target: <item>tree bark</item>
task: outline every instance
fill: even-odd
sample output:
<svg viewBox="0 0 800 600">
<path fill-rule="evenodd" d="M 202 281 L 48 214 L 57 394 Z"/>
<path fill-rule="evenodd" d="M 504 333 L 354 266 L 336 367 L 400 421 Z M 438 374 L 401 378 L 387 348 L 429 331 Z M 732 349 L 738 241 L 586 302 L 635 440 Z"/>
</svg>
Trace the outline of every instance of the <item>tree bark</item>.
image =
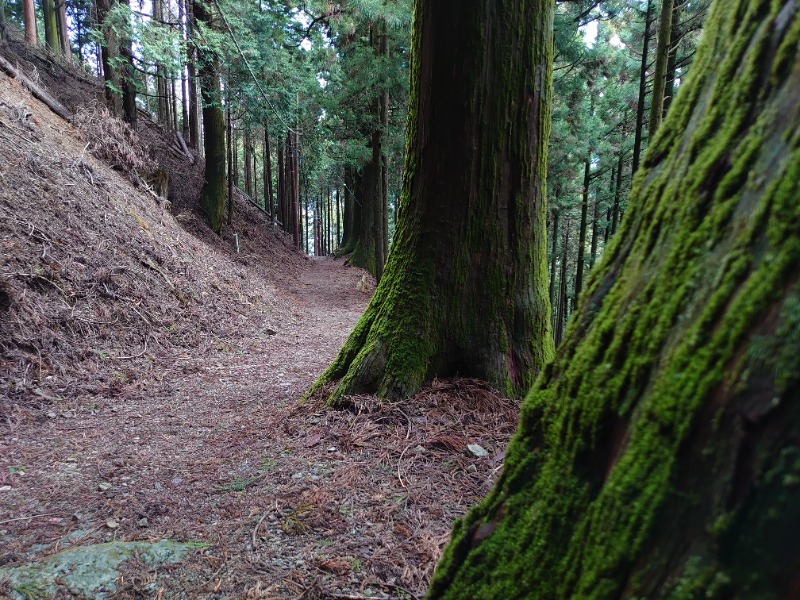
<svg viewBox="0 0 800 600">
<path fill-rule="evenodd" d="M 555 346 L 559 346 L 563 338 L 564 325 L 566 321 L 569 308 L 568 287 L 567 275 L 568 271 L 569 247 L 570 221 L 568 218 L 564 230 L 564 236 L 562 252 L 561 269 L 559 288 L 559 298 L 556 323 L 554 333 Z"/>
<path fill-rule="evenodd" d="M 274 205 L 272 181 L 272 166 L 268 127 L 268 123 L 264 122 L 264 156 L 263 160 L 264 190 L 264 199 L 266 212 L 271 219 L 274 219 Z"/>
<path fill-rule="evenodd" d="M 132 40 L 122 36 L 119 41 L 119 54 L 123 61 L 122 68 L 120 74 L 120 86 L 122 93 L 122 112 L 123 120 L 127 122 L 135 130 L 137 126 L 138 113 L 136 103 L 136 95 L 135 72 L 133 63 Z M 130 7 L 130 0 L 121 0 L 125 5 Z"/>
<path fill-rule="evenodd" d="M 577 252 L 575 287 L 573 299 L 573 310 L 577 305 L 578 299 L 583 288 L 583 283 L 585 267 L 585 250 L 588 215 L 588 210 L 589 188 L 591 180 L 591 163 L 590 158 L 587 154 L 584 164 L 584 175 L 582 191 L 581 212 L 581 218 L 579 228 L 579 234 Z"/>
<path fill-rule="evenodd" d="M 195 23 L 194 4 L 193 0 L 185 0 L 187 38 L 188 42 L 187 47 L 187 66 L 186 64 L 189 93 L 188 96 L 189 137 L 190 143 L 194 148 L 198 148 L 200 144 L 200 121 L 198 111 L 198 90 L 196 72 L 197 48 L 193 41 L 193 34 L 195 27 Z"/>
<path fill-rule="evenodd" d="M 221 233 L 225 208 L 226 167 L 225 122 L 221 104 L 221 89 L 218 71 L 218 60 L 212 51 L 201 51 L 199 75 L 201 82 L 201 92 L 203 103 L 203 130 L 205 157 L 205 180 L 201 192 L 201 208 L 211 229 L 217 234 Z M 213 18 L 202 3 L 195 3 L 194 8 L 195 17 L 213 28 Z"/>
<path fill-rule="evenodd" d="M 232 169 L 227 169 L 227 225 L 232 226 L 233 203 L 235 183 L 233 179 Z M 226 111 L 227 150 L 227 164 L 230 165 L 233 160 L 233 131 L 230 107 L 229 105 Z"/>
<path fill-rule="evenodd" d="M 549 298 L 551 306 L 555 306 L 555 284 L 556 274 L 557 252 L 557 243 L 559 228 L 560 211 L 558 207 L 555 207 L 553 211 L 553 222 L 551 238 L 552 242 L 552 246 L 550 254 Z M 555 196 L 556 198 L 556 202 L 558 202 L 558 189 L 557 187 Z"/>
<path fill-rule="evenodd" d="M 385 272 L 368 308 L 335 361 L 311 389 L 312 393 L 336 381 L 328 400 L 335 404 L 352 393 L 374 393 L 391 398 L 408 397 L 433 377 L 468 376 L 484 379 L 507 395 L 517 396 L 527 389 L 553 352 L 547 285 L 545 187 L 552 70 L 552 7 L 549 1 L 477 0 L 457 6 L 435 0 L 419 0 L 415 3 L 411 85 L 405 176 L 395 236 Z"/>
<path fill-rule="evenodd" d="M 55 5 L 56 10 L 57 28 L 62 56 L 68 61 L 72 60 L 72 55 L 66 13 L 66 4 L 65 0 L 56 0 Z"/>
<path fill-rule="evenodd" d="M 620 204 L 622 180 L 622 175 L 624 163 L 622 150 L 620 149 L 618 156 L 618 160 L 616 174 L 616 181 L 614 193 L 614 197 L 612 215 L 611 234 L 612 238 L 616 233 L 620 217 Z"/>
<path fill-rule="evenodd" d="M 688 80 L 646 154 L 631 195 L 631 210 L 587 287 L 557 359 L 542 374 L 523 406 L 519 431 L 507 449 L 504 471 L 491 495 L 458 524 L 435 574 L 428 598 L 616 599 L 621 598 L 795 598 L 798 591 L 800 508 L 800 220 L 797 187 L 800 170 L 800 14 L 797 3 L 760 0 L 719 0 L 714 4 Z"/>
<path fill-rule="evenodd" d="M 23 17 L 25 32 L 25 36 L 26 42 L 34 46 L 38 44 L 34 0 L 23 0 Z"/>
<path fill-rule="evenodd" d="M 650 29 L 652 22 L 652 0 L 648 0 L 645 16 L 645 27 L 643 36 L 642 59 L 640 64 L 639 83 L 639 89 L 637 105 L 636 121 L 633 154 L 632 159 L 632 176 L 637 172 L 639 165 L 641 152 L 645 110 L 645 104 L 648 58 L 650 39 L 651 34 Z"/>
<path fill-rule="evenodd" d="M 279 142 L 277 152 L 277 164 L 278 168 L 277 181 L 277 220 L 284 231 L 286 231 L 286 212 L 285 207 L 286 203 L 285 178 L 285 171 L 284 146 Z"/>
<path fill-rule="evenodd" d="M 662 8 L 660 13 L 657 43 L 655 72 L 653 78 L 653 89 L 651 97 L 651 108 L 649 122 L 649 138 L 653 138 L 661 123 L 664 107 L 664 100 L 667 72 L 667 67 L 670 51 L 670 37 L 672 28 L 673 6 L 673 0 L 662 0 Z"/>
<path fill-rule="evenodd" d="M 45 40 L 47 49 L 55 55 L 59 54 L 60 48 L 57 25 L 57 15 L 54 0 L 42 0 L 43 18 L 45 33 Z"/>
</svg>

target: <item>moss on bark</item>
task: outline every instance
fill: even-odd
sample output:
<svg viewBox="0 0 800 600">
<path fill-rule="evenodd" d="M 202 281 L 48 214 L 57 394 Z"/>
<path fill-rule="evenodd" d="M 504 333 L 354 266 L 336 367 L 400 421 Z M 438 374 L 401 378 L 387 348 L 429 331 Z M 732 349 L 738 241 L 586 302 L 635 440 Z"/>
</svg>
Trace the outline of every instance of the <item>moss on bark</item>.
<svg viewBox="0 0 800 600">
<path fill-rule="evenodd" d="M 457 525 L 432 583 L 429 598 L 786 598 L 797 594 L 800 546 L 789 532 L 800 531 L 800 352 L 796 352 L 800 326 L 800 211 L 796 186 L 800 173 L 800 80 L 798 2 L 729 0 L 715 2 L 688 82 L 682 88 L 635 178 L 629 217 L 592 277 L 556 361 L 545 370 L 523 405 L 520 429 L 508 448 L 505 471 L 492 494 Z"/>
<path fill-rule="evenodd" d="M 547 291 L 544 191 L 551 87 L 552 37 L 552 8 L 547 0 L 483 0 L 464 4 L 454 11 L 450 5 L 432 0 L 415 2 L 412 74 L 405 172 L 396 233 L 384 275 L 366 312 L 335 361 L 312 388 L 312 392 L 337 382 L 330 399 L 335 403 L 344 395 L 363 392 L 393 397 L 412 395 L 427 379 L 457 375 L 482 378 L 508 395 L 522 395 L 553 352 Z"/>
</svg>

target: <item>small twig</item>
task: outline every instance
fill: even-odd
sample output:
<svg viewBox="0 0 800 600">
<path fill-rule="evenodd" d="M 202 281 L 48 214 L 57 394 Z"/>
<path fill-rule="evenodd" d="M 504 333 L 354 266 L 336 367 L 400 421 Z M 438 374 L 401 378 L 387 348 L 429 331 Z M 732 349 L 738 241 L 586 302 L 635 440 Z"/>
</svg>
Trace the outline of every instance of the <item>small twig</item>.
<svg viewBox="0 0 800 600">
<path fill-rule="evenodd" d="M 268 513 L 264 513 L 257 523 L 252 533 L 252 547 L 254 551 L 257 543 L 257 533 L 259 528 L 267 516 Z"/>
<path fill-rule="evenodd" d="M 408 489 L 402 478 L 401 473 L 401 465 L 403 457 L 407 450 L 414 444 L 413 443 L 407 445 L 401 453 L 399 460 L 398 459 L 397 474 L 398 480 L 402 487 Z"/>
<path fill-rule="evenodd" d="M 405 438 L 406 440 L 410 439 L 410 437 L 412 429 L 412 422 L 410 418 L 404 411 L 399 408 L 395 408 L 399 412 L 406 418 L 408 425 L 407 433 Z"/>
<path fill-rule="evenodd" d="M 20 517 L 2 521 L 0 521 L 0 525 L 2 525 L 14 522 L 33 519 L 50 516 L 59 515 L 63 513 L 57 512 L 52 513 L 46 513 L 40 514 L 24 517 Z"/>
<path fill-rule="evenodd" d="M 145 338 L 144 343 L 144 349 L 139 353 L 135 355 L 125 356 L 119 356 L 113 358 L 121 360 L 133 359 L 138 358 L 144 355 L 147 351 L 147 338 Z"/>
</svg>

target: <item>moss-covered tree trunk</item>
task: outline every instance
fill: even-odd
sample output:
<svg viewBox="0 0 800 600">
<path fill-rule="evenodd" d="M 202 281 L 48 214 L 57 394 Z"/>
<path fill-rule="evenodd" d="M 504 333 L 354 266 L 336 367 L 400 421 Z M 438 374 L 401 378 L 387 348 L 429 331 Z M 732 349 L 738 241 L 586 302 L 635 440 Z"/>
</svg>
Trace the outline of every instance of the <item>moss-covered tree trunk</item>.
<svg viewBox="0 0 800 600">
<path fill-rule="evenodd" d="M 713 7 L 692 71 L 652 143 L 635 181 L 628 217 L 589 283 L 555 362 L 546 369 L 524 404 L 519 431 L 508 448 L 504 473 L 490 496 L 460 522 L 438 568 L 429 594 L 431 598 L 718 598 L 797 598 L 800 591 L 800 318 L 800 11 L 796 0 L 718 0 Z"/>
<path fill-rule="evenodd" d="M 221 101 L 221 90 L 217 57 L 210 50 L 202 50 L 200 54 L 199 74 L 202 102 L 204 155 L 205 159 L 204 183 L 201 192 L 200 205 L 210 227 L 215 233 L 220 233 L 224 219 L 226 190 L 226 164 L 225 121 Z M 202 3 L 194 3 L 194 16 L 199 20 L 206 23 L 209 27 L 213 27 L 213 18 L 207 7 Z"/>
<path fill-rule="evenodd" d="M 60 48 L 57 25 L 57 12 L 54 0 L 42 0 L 43 21 L 45 32 L 45 41 L 47 49 L 57 56 L 60 52 Z"/>
<path fill-rule="evenodd" d="M 437 0 L 415 1 L 411 96 L 404 180 L 396 232 L 384 275 L 368 308 L 339 355 L 314 386 L 314 391 L 330 382 L 338 382 L 330 397 L 334 403 L 345 394 L 365 392 L 391 397 L 409 396 L 431 378 L 459 375 L 483 378 L 507 394 L 519 395 L 528 389 L 541 366 L 552 356 L 547 281 L 544 192 L 551 81 L 552 6 L 548 0 L 477 0 L 457 5 Z"/>
</svg>

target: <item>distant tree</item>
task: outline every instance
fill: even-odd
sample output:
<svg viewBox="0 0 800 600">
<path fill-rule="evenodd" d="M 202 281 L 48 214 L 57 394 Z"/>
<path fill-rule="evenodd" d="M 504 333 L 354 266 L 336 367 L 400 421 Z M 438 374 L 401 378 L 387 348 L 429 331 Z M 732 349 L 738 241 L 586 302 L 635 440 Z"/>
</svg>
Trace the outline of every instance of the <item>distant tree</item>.
<svg viewBox="0 0 800 600">
<path fill-rule="evenodd" d="M 437 0 L 416 0 L 414 15 L 411 87 L 405 176 L 394 240 L 384 275 L 365 313 L 338 356 L 313 387 L 312 392 L 336 381 L 329 400 L 335 404 L 346 394 L 375 392 L 388 398 L 412 395 L 428 379 L 458 375 L 480 377 L 510 395 L 519 395 L 530 386 L 537 372 L 552 357 L 547 280 L 544 195 L 550 114 L 552 43 L 552 4 L 547 0 L 477 0 L 457 5 Z"/>
<path fill-rule="evenodd" d="M 800 214 L 797 186 L 800 168 L 800 8 L 797 3 L 765 0 L 718 0 L 714 5 L 691 72 L 651 144 L 635 180 L 630 209 L 620 231 L 590 279 L 555 362 L 545 369 L 523 406 L 519 430 L 507 450 L 503 475 L 488 498 L 458 523 L 429 589 L 429 598 L 651 598 L 797 598 L 797 566 L 800 562 L 800 305 Z"/>
</svg>

